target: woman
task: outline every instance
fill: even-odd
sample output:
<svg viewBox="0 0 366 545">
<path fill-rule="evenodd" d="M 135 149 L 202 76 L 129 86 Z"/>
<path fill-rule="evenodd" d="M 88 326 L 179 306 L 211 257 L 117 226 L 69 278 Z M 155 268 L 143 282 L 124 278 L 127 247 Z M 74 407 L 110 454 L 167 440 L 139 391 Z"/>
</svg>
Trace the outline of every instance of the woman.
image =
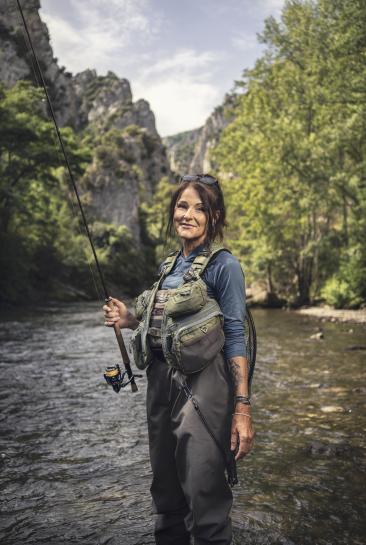
<svg viewBox="0 0 366 545">
<path fill-rule="evenodd" d="M 151 490 L 156 517 L 155 540 L 158 545 L 188 545 L 192 534 L 195 545 L 228 545 L 231 541 L 230 511 L 232 503 L 232 493 L 225 476 L 227 458 L 234 457 L 238 460 L 246 455 L 252 447 L 254 438 L 248 389 L 248 370 L 244 337 L 245 295 L 244 277 L 238 260 L 227 250 L 212 252 L 214 242 L 222 239 L 225 223 L 225 208 L 222 192 L 217 180 L 209 175 L 183 176 L 171 200 L 169 215 L 168 233 L 176 232 L 181 241 L 181 250 L 160 268 L 161 277 L 153 293 L 148 321 L 149 331 L 146 349 L 149 353 L 147 372 L 148 385 L 147 396 L 147 411 L 150 455 L 153 474 Z M 168 329 L 161 325 L 163 307 L 168 315 L 168 306 L 182 285 L 191 289 L 192 271 L 203 254 L 205 267 L 201 275 L 210 303 L 218 305 L 224 317 L 223 336 L 224 347 L 212 355 L 212 348 L 220 337 L 216 333 L 203 352 L 188 360 L 193 367 L 210 354 L 210 361 L 197 371 L 193 368 L 185 375 L 169 356 L 166 339 Z M 139 320 L 118 299 L 112 299 L 115 307 L 104 306 L 105 325 L 111 326 L 118 321 L 121 328 L 141 328 Z M 198 332 L 203 340 L 207 329 Z M 183 315 L 183 319 L 190 321 L 190 313 Z M 194 280 L 199 284 L 197 274 Z"/>
</svg>

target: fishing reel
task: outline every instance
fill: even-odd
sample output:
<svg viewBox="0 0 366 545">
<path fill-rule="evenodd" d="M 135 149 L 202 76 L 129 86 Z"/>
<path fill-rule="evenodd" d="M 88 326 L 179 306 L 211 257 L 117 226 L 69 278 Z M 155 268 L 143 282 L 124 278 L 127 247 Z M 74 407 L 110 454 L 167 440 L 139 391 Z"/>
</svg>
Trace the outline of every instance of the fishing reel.
<svg viewBox="0 0 366 545">
<path fill-rule="evenodd" d="M 107 367 L 104 374 L 104 377 L 108 385 L 112 386 L 113 390 L 117 393 L 121 390 L 119 389 L 126 387 L 135 378 L 140 378 L 143 376 L 139 374 L 134 374 L 129 378 L 126 370 L 121 374 L 121 370 L 118 364 Z"/>
</svg>

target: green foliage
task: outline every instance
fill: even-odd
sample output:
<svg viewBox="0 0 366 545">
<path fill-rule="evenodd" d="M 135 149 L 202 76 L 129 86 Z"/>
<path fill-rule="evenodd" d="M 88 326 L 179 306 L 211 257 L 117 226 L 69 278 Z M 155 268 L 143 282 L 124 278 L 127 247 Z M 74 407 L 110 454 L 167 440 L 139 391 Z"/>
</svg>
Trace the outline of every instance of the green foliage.
<svg viewBox="0 0 366 545">
<path fill-rule="evenodd" d="M 322 295 L 328 303 L 336 308 L 342 308 L 347 307 L 355 296 L 346 280 L 342 280 L 339 276 L 335 276 L 328 279 L 325 284 L 321 291 Z"/>
<path fill-rule="evenodd" d="M 321 295 L 329 304 L 333 305 L 337 308 L 357 308 L 360 304 L 366 300 L 366 253 L 360 244 L 358 247 L 353 247 L 344 254 L 341 258 L 341 263 L 339 269 L 335 275 L 327 279 L 321 291 Z"/>
<path fill-rule="evenodd" d="M 307 1 L 293 0 L 286 3 L 281 20 L 267 19 L 261 39 L 268 49 L 252 70 L 246 70 L 237 87 L 242 91 L 233 105 L 234 120 L 224 131 L 214 156 L 222 172 L 231 173 L 224 177 L 224 187 L 227 198 L 230 223 L 229 244 L 241 258 L 252 279 L 266 278 L 270 291 L 277 291 L 295 303 L 307 303 L 322 292 L 328 301 L 332 300 L 336 278 L 341 279 L 338 283 L 343 305 L 364 301 L 365 270 L 361 265 L 366 252 L 366 196 L 365 191 L 366 155 L 366 75 L 365 54 L 366 4 L 360 0 L 329 0 Z M 357 273 L 344 266 L 342 256 L 354 254 L 355 247 L 362 258 L 354 261 Z"/>
<path fill-rule="evenodd" d="M 0 261 L 2 272 L 0 284 L 0 298 L 7 301 L 30 300 L 40 292 L 44 292 L 51 288 L 53 280 L 57 278 L 67 281 L 73 270 L 87 267 L 83 245 L 77 232 L 77 223 L 74 218 L 74 214 L 65 198 L 70 189 L 63 180 L 62 160 L 55 138 L 54 126 L 45 118 L 42 94 L 29 83 L 19 82 L 10 91 L 0 87 L 0 213 L 1 234 Z M 77 144 L 73 130 L 62 128 L 62 134 L 74 174 L 78 176 L 84 171 L 85 165 L 90 158 L 88 149 Z M 75 254 L 71 260 L 71 251 Z"/>
<path fill-rule="evenodd" d="M 0 246 L 0 265 L 2 272 L 0 284 L 0 300 L 26 303 L 42 296 L 64 298 L 73 293 L 78 297 L 82 293 L 92 298 L 97 295 L 99 281 L 95 272 L 92 282 L 90 271 L 94 269 L 93 258 L 80 215 L 55 135 L 54 125 L 47 120 L 42 93 L 29 83 L 19 82 L 11 89 L 0 88 L 0 220 L 1 227 Z M 142 129 L 133 129 L 134 137 L 115 129 L 97 135 L 90 131 L 78 138 L 70 128 L 64 128 L 61 132 L 76 181 L 88 212 L 88 196 L 87 177 L 83 177 L 87 165 L 91 162 L 93 149 L 93 166 L 117 176 L 123 185 L 127 171 L 138 180 L 142 177 L 141 170 L 134 163 L 134 148 L 137 140 L 142 149 L 150 150 L 154 140 L 149 138 Z M 141 211 L 142 245 L 138 247 L 126 227 L 95 222 L 91 227 L 96 248 L 107 282 L 131 294 L 135 294 L 150 282 L 154 272 L 154 244 L 144 226 L 144 216 Z M 97 183 L 105 183 L 105 178 L 100 176 Z M 90 213 L 88 219 L 93 219 Z"/>
<path fill-rule="evenodd" d="M 166 238 L 166 232 L 167 226 L 169 205 L 172 195 L 177 186 L 171 182 L 168 177 L 162 177 L 158 184 L 154 196 L 154 201 L 151 203 L 144 203 L 141 207 L 141 221 L 148 238 L 155 247 L 156 258 L 158 262 L 162 261 L 166 256 L 166 252 L 177 246 L 177 243 L 174 239 Z"/>
<path fill-rule="evenodd" d="M 147 284 L 151 283 L 153 272 L 152 262 L 154 264 L 153 256 L 149 253 L 150 245 L 139 247 L 136 243 L 127 227 L 122 225 L 120 226 L 99 222 L 95 222 L 92 227 L 93 237 L 97 251 L 98 258 L 102 267 L 107 281 L 120 287 L 122 285 L 124 290 L 131 295 L 137 295 Z"/>
</svg>

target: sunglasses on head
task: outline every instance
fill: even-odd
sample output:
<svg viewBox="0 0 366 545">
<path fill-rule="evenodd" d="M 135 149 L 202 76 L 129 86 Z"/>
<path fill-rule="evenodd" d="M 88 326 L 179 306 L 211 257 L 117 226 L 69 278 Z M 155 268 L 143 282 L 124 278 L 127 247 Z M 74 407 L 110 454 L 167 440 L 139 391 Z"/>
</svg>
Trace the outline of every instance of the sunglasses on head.
<svg viewBox="0 0 366 545">
<path fill-rule="evenodd" d="M 180 178 L 179 183 L 197 181 L 203 183 L 207 185 L 212 186 L 216 184 L 218 185 L 218 180 L 213 177 L 214 176 L 208 175 L 185 175 Z"/>
</svg>

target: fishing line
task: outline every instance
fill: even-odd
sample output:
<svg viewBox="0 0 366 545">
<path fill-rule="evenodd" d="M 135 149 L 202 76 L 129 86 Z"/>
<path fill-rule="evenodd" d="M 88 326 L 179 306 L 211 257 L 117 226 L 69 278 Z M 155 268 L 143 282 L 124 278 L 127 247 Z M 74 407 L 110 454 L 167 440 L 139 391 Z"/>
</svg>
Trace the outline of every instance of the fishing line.
<svg viewBox="0 0 366 545">
<path fill-rule="evenodd" d="M 72 194 L 66 184 L 66 196 L 72 211 L 73 216 L 76 221 L 76 228 L 83 240 L 85 235 L 82 229 L 80 222 L 80 216 L 76 211 L 74 199 L 72 198 Z M 103 301 L 104 299 L 95 276 L 95 273 L 92 266 L 93 260 L 89 252 L 91 247 L 86 254 L 86 259 L 91 276 L 97 298 Z M 36 88 L 41 88 L 43 84 L 39 81 L 39 77 L 34 62 L 33 55 L 26 55 L 30 61 L 33 74 L 33 78 Z M 26 48 L 29 53 L 28 43 L 29 39 L 25 30 L 19 10 L 17 14 L 24 41 Z M 56 135 L 52 131 L 52 138 L 54 142 L 56 153 L 63 158 L 63 156 L 57 144 L 58 142 Z M 41 102 L 48 102 L 45 98 Z"/>
<path fill-rule="evenodd" d="M 103 289 L 105 299 L 110 306 L 111 304 L 103 275 L 91 236 L 79 194 L 66 151 L 64 143 L 60 132 L 52 104 L 43 75 L 37 55 L 35 51 L 26 20 L 19 0 L 16 1 L 29 45 L 32 52 L 35 64 L 47 101 L 50 112 L 55 128 L 57 137 L 72 185 L 80 211 L 85 229 L 92 251 L 98 273 Z M 117 340 L 126 372 L 121 373 L 118 364 L 112 368 L 108 367 L 104 376 L 108 383 L 114 386 L 115 391 L 119 391 L 120 388 L 130 384 L 133 392 L 137 392 L 137 386 L 135 381 L 135 377 L 132 371 L 129 358 L 119 326 L 115 323 L 113 327 Z M 128 381 L 124 378 L 127 373 Z"/>
<path fill-rule="evenodd" d="M 76 184 L 71 168 L 64 144 L 58 125 L 55 114 L 43 75 L 38 58 L 34 49 L 28 28 L 21 5 L 19 0 L 16 0 L 30 47 L 32 51 L 33 56 L 44 92 L 46 96 L 51 116 L 55 127 L 56 133 L 62 152 L 67 169 L 75 194 L 79 207 L 83 222 L 91 247 L 95 262 L 103 289 L 104 295 L 107 300 L 109 297 L 103 275 L 91 236 Z"/>
</svg>

